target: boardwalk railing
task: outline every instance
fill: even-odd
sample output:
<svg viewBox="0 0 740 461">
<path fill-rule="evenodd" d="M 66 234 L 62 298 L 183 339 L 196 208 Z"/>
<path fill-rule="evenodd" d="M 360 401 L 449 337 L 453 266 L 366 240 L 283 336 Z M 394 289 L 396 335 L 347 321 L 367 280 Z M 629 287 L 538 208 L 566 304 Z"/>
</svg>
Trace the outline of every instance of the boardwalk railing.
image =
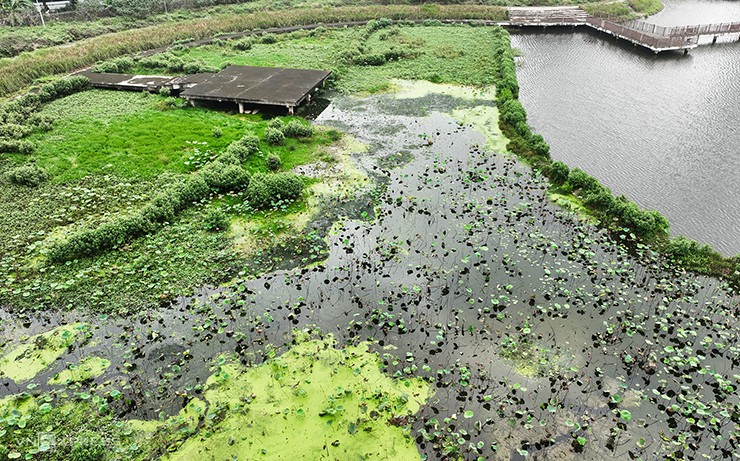
<svg viewBox="0 0 740 461">
<path fill-rule="evenodd" d="M 689 47 L 696 45 L 696 35 L 690 36 L 667 36 L 641 30 L 600 18 L 591 17 L 586 20 L 589 25 L 599 30 L 605 31 L 617 36 L 643 45 L 654 50 L 675 49 Z"/>
<path fill-rule="evenodd" d="M 679 37 L 722 34 L 733 33 L 740 33 L 740 22 L 688 26 L 666 27 L 644 22 L 644 21 L 636 20 L 622 23 L 623 26 L 637 31 L 658 35 L 674 37 Z"/>
</svg>

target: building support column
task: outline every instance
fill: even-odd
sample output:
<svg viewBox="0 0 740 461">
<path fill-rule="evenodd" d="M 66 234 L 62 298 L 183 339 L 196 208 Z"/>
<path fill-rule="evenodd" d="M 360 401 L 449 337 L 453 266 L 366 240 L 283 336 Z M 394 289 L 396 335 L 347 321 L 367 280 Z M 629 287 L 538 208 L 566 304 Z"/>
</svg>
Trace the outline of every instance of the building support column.
<svg viewBox="0 0 740 461">
<path fill-rule="evenodd" d="M 294 106 L 287 106 L 288 112 L 290 115 L 294 115 Z"/>
<path fill-rule="evenodd" d="M 242 102 L 238 102 L 239 112 L 241 114 L 245 113 L 244 112 L 244 106 Z"/>
</svg>

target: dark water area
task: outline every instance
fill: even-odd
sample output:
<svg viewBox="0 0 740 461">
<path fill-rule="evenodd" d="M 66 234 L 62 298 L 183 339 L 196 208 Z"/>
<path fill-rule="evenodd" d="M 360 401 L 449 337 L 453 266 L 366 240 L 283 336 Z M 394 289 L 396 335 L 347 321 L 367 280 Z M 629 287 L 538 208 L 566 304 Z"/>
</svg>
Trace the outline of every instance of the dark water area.
<svg viewBox="0 0 740 461">
<path fill-rule="evenodd" d="M 511 158 L 482 150 L 485 140 L 477 131 L 430 107 L 469 105 L 440 95 L 400 101 L 389 94 L 362 99 L 337 97 L 316 122 L 343 129 L 370 147 L 356 161 L 385 184 L 373 220 L 348 219 L 327 238 L 329 258 L 316 266 L 274 272 L 224 288 L 203 291 L 199 297 L 126 319 L 90 318 L 92 337 L 33 381 L 40 384 L 36 391 L 49 390 L 46 378 L 81 356 L 98 355 L 113 361 L 113 367 L 97 381 L 100 393 L 125 381 L 124 399 L 110 404 L 121 416 L 151 418 L 176 412 L 204 384 L 220 354 L 235 354 L 245 364 L 261 363 L 269 346 L 289 343 L 292 329 L 315 326 L 338 337 L 340 344 L 375 339 L 391 374 L 422 376 L 431 381 L 436 392 L 413 424 L 418 447 L 429 459 L 444 460 L 452 446 L 466 459 L 520 459 L 526 453 L 538 459 L 662 459 L 684 440 L 688 459 L 704 453 L 712 459 L 731 459 L 730 433 L 740 414 L 734 384 L 740 363 L 737 352 L 738 297 L 729 295 L 717 280 L 669 271 L 646 247 L 630 251 L 618 243 L 622 238 L 581 222 L 547 201 L 545 182 Z M 5 340 L 49 330 L 50 325 L 78 320 L 62 315 L 25 324 L 3 313 Z M 4 380 L 0 396 L 22 391 L 28 386 Z M 394 167 L 379 167 L 400 152 L 404 160 Z"/>
<path fill-rule="evenodd" d="M 633 46 L 593 32 L 573 32 L 569 30 L 551 32 L 513 33 L 512 42 L 523 54 L 518 71 L 522 100 L 528 112 L 530 124 L 549 141 L 554 158 L 586 170 L 618 194 L 624 194 L 645 208 L 658 210 L 670 220 L 673 235 L 682 235 L 709 244 L 727 256 L 740 253 L 740 78 L 740 42 L 699 47 L 685 56 L 679 53 L 666 53 L 656 56 Z M 677 25 L 740 21 L 740 1 L 667 1 L 665 10 L 648 20 L 661 25 Z"/>
</svg>

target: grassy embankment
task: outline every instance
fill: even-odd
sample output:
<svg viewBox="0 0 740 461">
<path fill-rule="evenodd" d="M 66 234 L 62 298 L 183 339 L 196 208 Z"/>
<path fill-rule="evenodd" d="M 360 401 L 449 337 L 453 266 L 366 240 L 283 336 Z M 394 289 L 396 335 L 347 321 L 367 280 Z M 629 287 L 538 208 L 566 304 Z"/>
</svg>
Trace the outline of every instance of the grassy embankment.
<svg viewBox="0 0 740 461">
<path fill-rule="evenodd" d="M 206 165 L 224 156 L 218 154 L 247 132 L 258 136 L 260 153 L 248 156 L 240 165 L 251 174 L 267 171 L 269 153 L 281 157 L 281 171 L 288 171 L 295 166 L 324 160 L 342 165 L 341 146 L 330 146 L 337 134 L 320 130 L 311 138 L 287 138 L 284 145 L 274 146 L 264 140 L 269 121 L 258 115 L 241 115 L 190 107 L 179 107 L 179 101 L 162 96 L 97 90 L 81 92 L 47 104 L 35 114 L 46 123 L 47 132 L 35 127 L 24 139 L 34 147 L 31 153 L 7 153 L 0 155 L 0 210 L 0 230 L 11 237 L 0 243 L 2 251 L 0 298 L 5 305 L 28 309 L 88 307 L 104 311 L 145 308 L 207 283 L 221 283 L 239 273 L 269 268 L 273 261 L 254 252 L 277 244 L 292 248 L 308 261 L 322 256 L 321 238 L 311 233 L 287 244 L 304 218 L 312 184 L 323 179 L 305 178 L 309 192 L 302 199 L 261 210 L 250 206 L 249 191 L 217 190 L 167 213 L 165 221 L 149 214 L 156 228 L 140 229 L 127 222 L 125 232 L 105 225 L 140 215 L 159 195 L 192 179 Z M 243 64 L 291 65 L 334 69 L 337 73 L 336 87 L 347 92 L 371 92 L 389 88 L 392 78 L 422 79 L 463 84 L 492 84 L 491 28 L 441 27 L 375 28 L 378 24 L 363 28 L 304 32 L 278 37 L 277 43 L 254 43 L 249 51 L 237 51 L 228 43 L 176 52 L 184 59 L 196 59 L 216 66 L 227 61 Z M 206 228 L 210 214 L 223 211 L 231 223 L 230 232 L 211 232 Z M 38 184 L 21 184 L 15 173 L 20 168 L 42 172 Z M 356 183 L 359 176 L 347 173 L 346 177 L 327 181 Z M 368 59 L 393 58 L 378 65 L 365 65 Z"/>
<path fill-rule="evenodd" d="M 581 8 L 590 14 L 594 16 L 606 18 L 626 20 L 639 18 L 656 14 L 663 9 L 663 3 L 659 0 L 628 0 L 626 1 L 621 1 L 605 3 L 594 3 L 583 5 Z"/>
</svg>

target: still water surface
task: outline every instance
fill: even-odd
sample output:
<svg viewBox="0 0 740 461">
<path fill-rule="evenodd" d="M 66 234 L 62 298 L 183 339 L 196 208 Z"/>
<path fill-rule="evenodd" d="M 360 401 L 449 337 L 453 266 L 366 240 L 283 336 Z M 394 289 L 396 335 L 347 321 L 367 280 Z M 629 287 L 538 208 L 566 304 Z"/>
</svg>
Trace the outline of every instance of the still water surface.
<svg viewBox="0 0 740 461">
<path fill-rule="evenodd" d="M 673 232 L 710 244 L 725 255 L 740 253 L 740 75 L 740 43 L 699 47 L 686 56 L 678 53 L 655 55 L 592 32 L 563 31 L 514 33 L 512 43 L 524 53 L 518 74 L 522 89 L 521 98 L 528 111 L 531 125 L 551 143 L 553 157 L 592 173 L 617 194 L 625 194 L 646 208 L 659 210 L 670 220 Z M 718 1 L 674 0 L 666 3 L 666 9 L 649 20 L 661 25 L 674 25 L 740 21 L 740 2 Z"/>
</svg>

